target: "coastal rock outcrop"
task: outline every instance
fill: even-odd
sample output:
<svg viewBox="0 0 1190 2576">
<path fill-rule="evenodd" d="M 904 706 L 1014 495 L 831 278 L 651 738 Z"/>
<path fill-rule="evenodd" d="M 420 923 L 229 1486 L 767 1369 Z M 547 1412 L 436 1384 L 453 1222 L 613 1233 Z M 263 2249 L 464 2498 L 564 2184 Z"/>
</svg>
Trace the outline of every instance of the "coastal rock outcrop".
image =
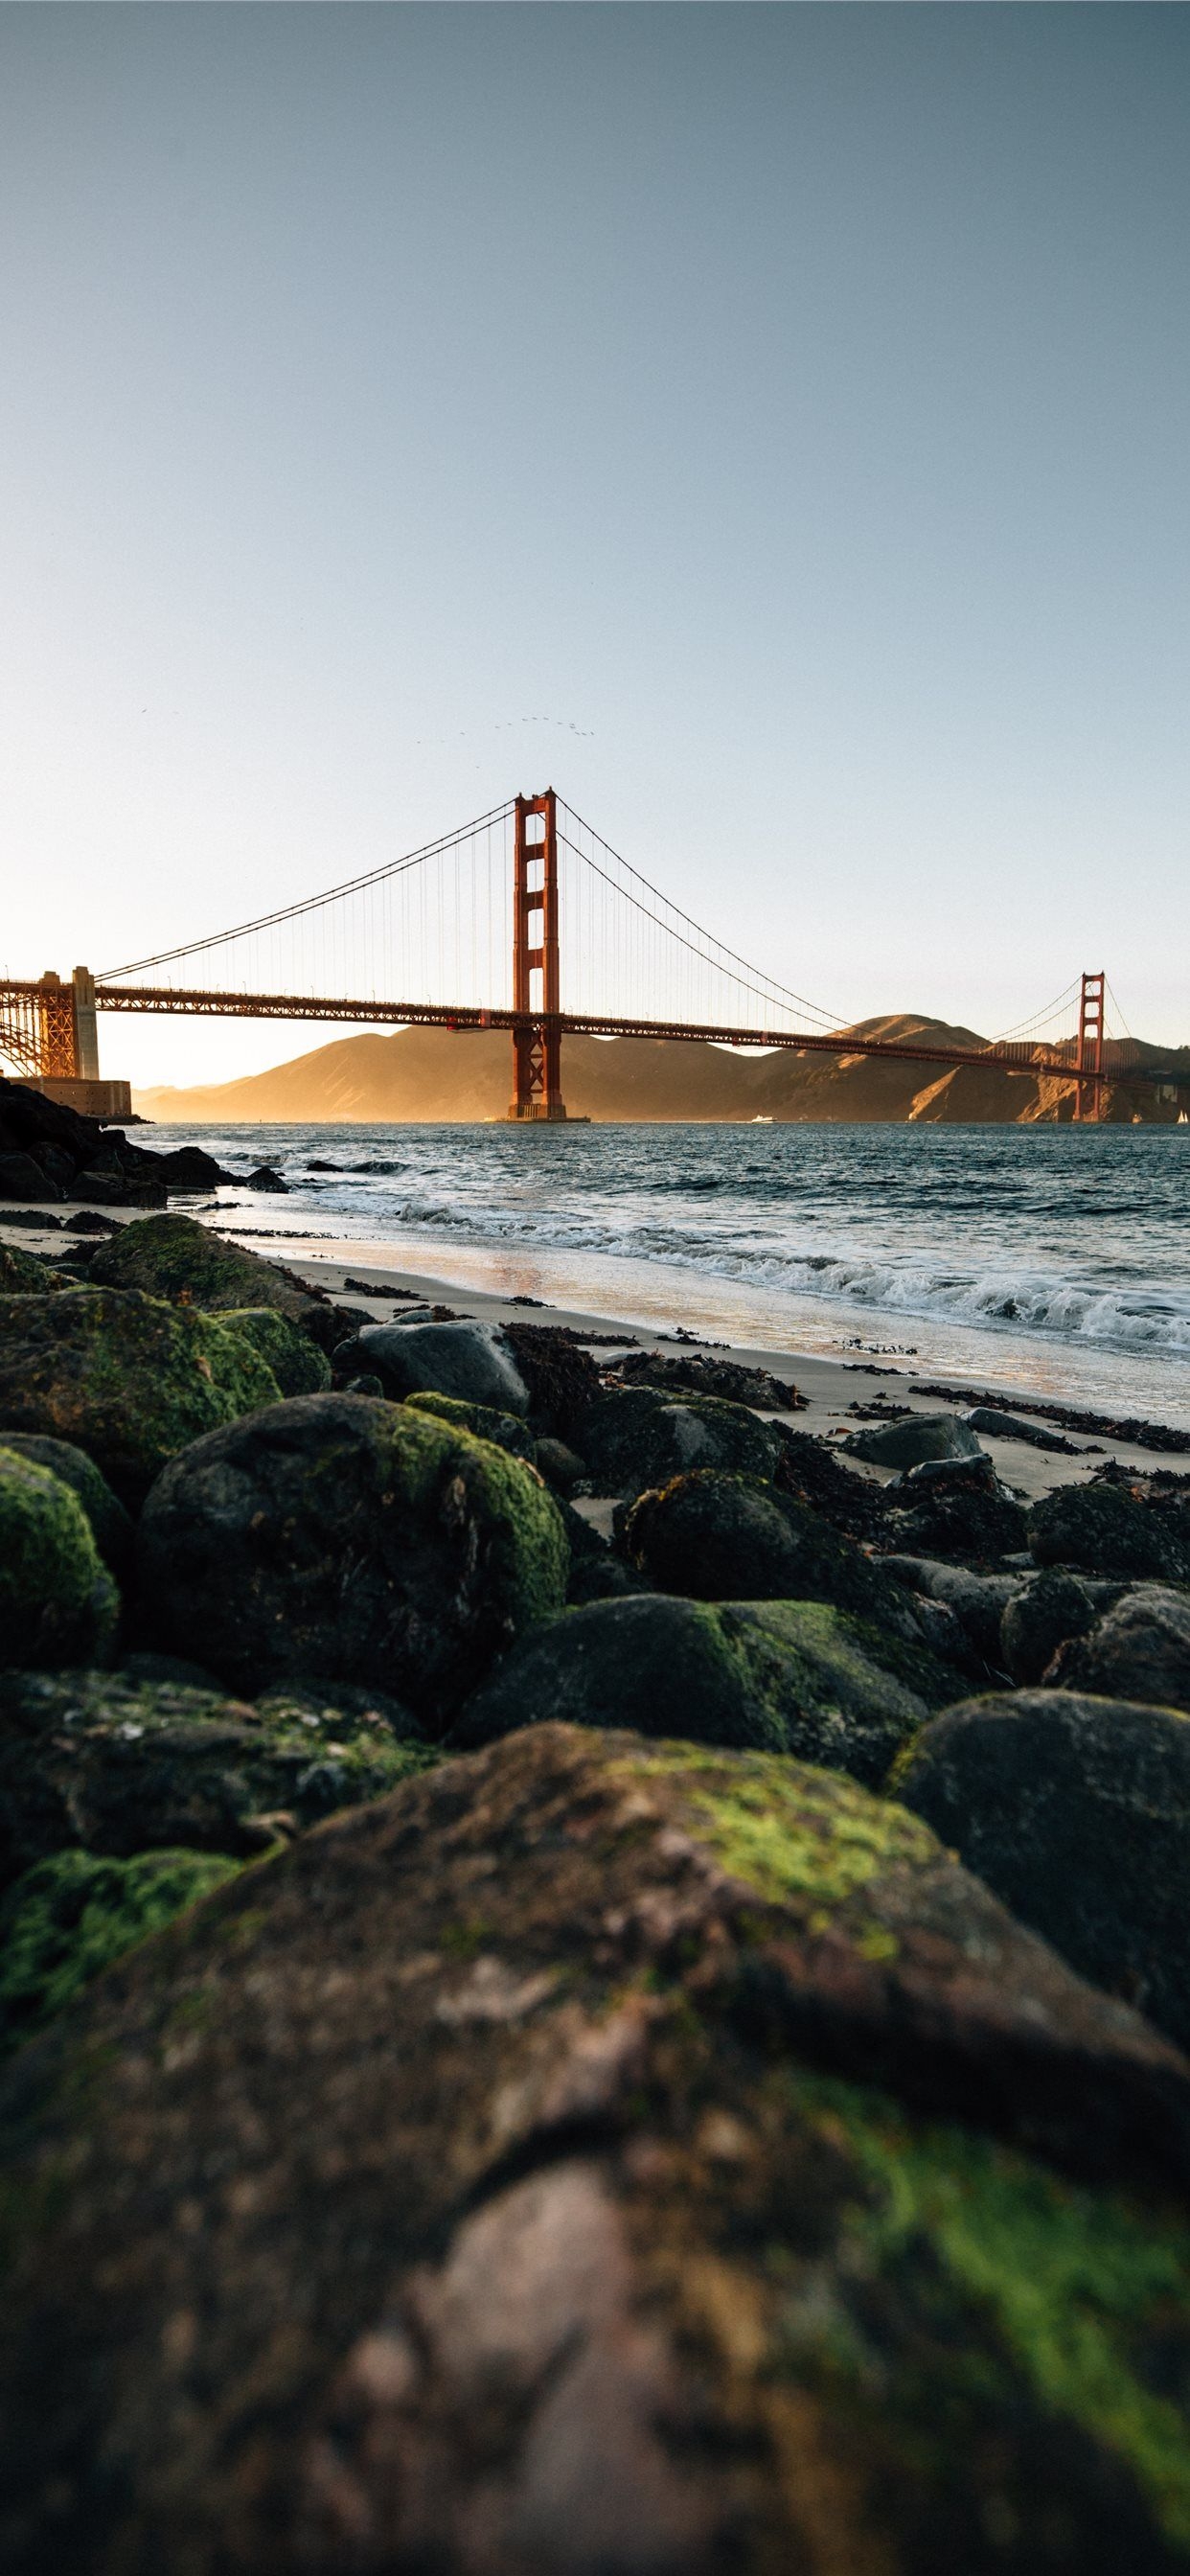
<svg viewBox="0 0 1190 2576">
<path fill-rule="evenodd" d="M 398 1401 L 411 1394 L 429 1392 L 523 1417 L 529 1409 L 529 1392 L 501 1329 L 478 1322 L 458 1321 L 446 1323 L 364 1325 L 336 1354 L 336 1370 L 375 1373 L 389 1397 Z"/>
<path fill-rule="evenodd" d="M 278 1397 L 273 1374 L 248 1343 L 203 1312 L 168 1305 L 144 1293 L 87 1287 L 65 1289 L 58 1297 L 0 1297 L 0 1429 L 44 1433 L 84 1449 L 124 1503 L 137 1506 L 166 1460 L 202 1434 Z"/>
<path fill-rule="evenodd" d="M 922 1731 L 897 1767 L 895 1791 L 1020 1918 L 1049 1941 L 1081 1974 L 1138 2008 L 1182 2046 L 1190 2045 L 1190 1925 L 1184 1898 L 1190 1863 L 1190 1719 L 1164 1708 L 1056 1690 L 1026 1690 L 973 1700 L 947 1710 Z"/>
<path fill-rule="evenodd" d="M 818 1601 L 705 1604 L 659 1594 L 580 1606 L 523 1641 L 461 1712 L 450 1740 L 468 1748 L 551 1718 L 601 1729 L 629 1724 L 645 1735 L 794 1754 L 878 1787 L 897 1754 L 933 1709 L 952 1697 L 955 1677 L 932 1656 Z"/>
<path fill-rule="evenodd" d="M 1135 2016 L 1087 1987 L 904 1813 L 821 1771 L 549 1726 L 428 1774 L 230 1882 L 104 1972 L 0 2083 L 0 2138 L 19 2233 L 0 2323 L 2 2549 L 9 2576 L 186 2566 L 189 2576 L 329 2576 L 428 2567 L 456 2576 L 764 2576 L 776 2569 L 1067 2576 L 1119 2567 L 1174 2576 L 1189 2515 L 1190 2259 L 1167 2193 L 1190 2176 L 1190 2067 Z"/>
<path fill-rule="evenodd" d="M 574 1427 L 575 1445 L 585 1460 L 596 1492 L 633 1496 L 694 1468 L 718 1469 L 771 1479 L 782 1452 L 779 1432 L 744 1407 L 716 1398 L 678 1395 L 642 1386 L 608 1390 L 589 1406 Z"/>
<path fill-rule="evenodd" d="M 384 1688 L 434 1722 L 443 1722 L 515 1635 L 563 1606 L 569 1552 L 556 1504 L 532 1469 L 490 1445 L 412 1408 L 378 1399 L 328 1394 L 288 1399 L 191 1445 L 162 1473 L 147 1502 L 138 1533 L 138 1621 L 145 1644 L 202 1661 L 230 1687 L 248 1694 L 297 1673 Z"/>
<path fill-rule="evenodd" d="M 102 1657 L 114 1640 L 118 1611 L 116 1588 L 101 1562 L 90 1523 L 74 1491 L 47 1468 L 4 1447 L 0 1439 L 0 1666 L 55 1667 Z"/>
</svg>

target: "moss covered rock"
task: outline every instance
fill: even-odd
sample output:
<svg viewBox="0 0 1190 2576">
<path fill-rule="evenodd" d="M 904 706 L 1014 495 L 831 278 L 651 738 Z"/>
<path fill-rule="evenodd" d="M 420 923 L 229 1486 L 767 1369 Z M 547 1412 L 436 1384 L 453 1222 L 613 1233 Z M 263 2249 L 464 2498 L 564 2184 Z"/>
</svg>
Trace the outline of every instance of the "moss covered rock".
<svg viewBox="0 0 1190 2576">
<path fill-rule="evenodd" d="M 114 1641 L 119 1605 L 116 1587 L 101 1563 L 90 1524 L 74 1492 L 47 1469 L 0 1445 L 0 1666 L 54 1667 L 103 1656 Z"/>
<path fill-rule="evenodd" d="M 381 1795 L 432 1759 L 412 1719 L 369 1707 L 367 1695 L 342 1688 L 272 1692 L 255 1705 L 175 1682 L 138 1682 L 117 1673 L 83 1670 L 55 1676 L 23 1672 L 0 1676 L 0 1887 L 68 1845 L 113 1858 L 178 1845 L 245 1858 L 257 1854 L 280 1834 L 308 1828 L 337 1810 Z"/>
<path fill-rule="evenodd" d="M 464 1430 L 531 1464 L 535 1463 L 536 1442 L 525 1421 L 515 1414 L 426 1389 L 404 1399 L 411 1409 L 429 1414 L 455 1428 Z"/>
<path fill-rule="evenodd" d="M 512 1638 L 562 1606 L 569 1556 L 558 1510 L 535 1472 L 503 1452 L 424 1413 L 371 1398 L 325 1395 L 294 1399 L 195 1444 L 164 1472 L 147 1504 L 138 1535 L 139 1601 L 144 1643 L 201 1660 L 234 1689 L 250 1692 L 292 1675 L 323 1675 L 391 1691 L 422 1718 L 441 1723 Z"/>
<path fill-rule="evenodd" d="M 192 1217 L 164 1213 L 126 1225 L 96 1252 L 89 1276 L 99 1284 L 122 1289 L 136 1289 L 171 1303 L 191 1304 L 209 1313 L 268 1307 L 288 1317 L 329 1353 L 351 1328 L 354 1317 L 280 1265 L 266 1260 L 249 1250 L 226 1243 Z"/>
<path fill-rule="evenodd" d="M 166 1460 L 204 1432 L 277 1398 L 277 1384 L 266 1364 L 248 1344 L 203 1313 L 174 1309 L 145 1294 L 88 1288 L 71 1289 L 52 1299 L 21 1297 L 0 1299 L 0 1429 L 46 1433 L 85 1450 L 124 1502 L 137 1507 Z"/>
<path fill-rule="evenodd" d="M 574 1426 L 575 1445 L 585 1460 L 596 1492 L 634 1495 L 664 1483 L 690 1469 L 716 1469 L 764 1478 L 773 1476 L 781 1455 L 781 1434 L 746 1408 L 717 1398 L 672 1394 L 642 1386 L 609 1390 L 588 1407 Z"/>
<path fill-rule="evenodd" d="M 953 1706 L 927 1727 L 897 1769 L 897 1791 L 1022 1919 L 1044 1936 L 1084 1975 L 1142 2010 L 1190 2051 L 1190 1925 L 1185 1899 L 1190 1870 L 1190 1717 L 1170 1709 L 1062 1689 L 987 1696 Z"/>
<path fill-rule="evenodd" d="M 89 1522 L 100 1556 L 117 1580 L 123 1580 L 132 1558 L 133 1524 L 129 1514 L 86 1453 L 72 1443 L 44 1435 L 10 1432 L 0 1435 L 4 1449 L 50 1471 L 75 1494 Z"/>
<path fill-rule="evenodd" d="M 332 1372 L 325 1352 L 293 1321 L 274 1307 L 228 1308 L 219 1313 L 220 1325 L 249 1343 L 270 1370 L 283 1397 L 328 1391 Z"/>
<path fill-rule="evenodd" d="M 44 1294 L 58 1290 L 62 1283 L 47 1262 L 19 1247 L 0 1243 L 0 1296 L 19 1294 Z"/>
<path fill-rule="evenodd" d="M 1086 1988 L 908 1817 L 839 1779 L 773 1758 L 717 1756 L 550 1726 L 437 1770 L 304 1840 L 214 1894 L 89 1987 L 0 2087 L 13 2258 L 0 2315 L 0 2541 L 11 2576 L 111 2567 L 268 2576 L 432 2567 L 448 2576 L 772 2576 L 1004 2576 L 1171 2575 L 1190 2546 L 1190 2230 L 1167 2190 L 1187 2180 L 1187 2067 L 1137 2019 Z"/>
<path fill-rule="evenodd" d="M 0 1908 L 0 2054 L 21 2043 L 73 2000 L 88 1981 L 134 1945 L 235 1874 L 235 1862 L 188 1850 L 163 1850 L 131 1860 L 96 1860 L 80 1850 L 66 1850 L 30 1869 L 9 1891 Z"/>
<path fill-rule="evenodd" d="M 838 1768 L 875 1787 L 928 1714 L 953 1696 L 953 1676 L 926 1653 L 820 1602 L 701 1604 L 666 1595 L 592 1601 L 524 1640 L 461 1712 L 452 1740 L 464 1746 L 488 1742 L 526 1725 L 556 1719 L 593 1727 L 633 1727 L 645 1734 L 724 1746 L 765 1748 Z"/>
</svg>

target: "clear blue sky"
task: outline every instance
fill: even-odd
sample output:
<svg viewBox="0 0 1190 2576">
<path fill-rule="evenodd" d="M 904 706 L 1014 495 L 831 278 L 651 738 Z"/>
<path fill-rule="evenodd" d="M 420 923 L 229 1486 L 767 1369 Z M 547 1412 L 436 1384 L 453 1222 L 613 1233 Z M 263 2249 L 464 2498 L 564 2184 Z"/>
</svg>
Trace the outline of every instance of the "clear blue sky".
<svg viewBox="0 0 1190 2576">
<path fill-rule="evenodd" d="M 741 950 L 851 1015 L 912 1005 L 997 1030 L 1102 959 L 1136 1030 L 1189 1039 L 1190 13 L 1180 7 L 745 6 L 5 7 L 0 13 L 0 416 L 3 461 L 0 778 L 4 895 L 0 956 L 14 972 L 112 963 L 366 868 L 518 789 L 553 781 L 615 844 Z M 297 1051 L 286 1031 L 124 1022 L 104 1035 L 106 1068 L 142 1079 L 217 1076 Z"/>
</svg>

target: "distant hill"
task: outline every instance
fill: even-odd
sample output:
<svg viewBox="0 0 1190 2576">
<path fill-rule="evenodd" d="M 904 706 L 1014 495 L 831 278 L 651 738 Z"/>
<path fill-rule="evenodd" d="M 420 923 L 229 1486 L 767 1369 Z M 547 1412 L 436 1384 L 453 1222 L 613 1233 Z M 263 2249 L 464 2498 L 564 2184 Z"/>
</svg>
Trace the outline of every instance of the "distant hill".
<svg viewBox="0 0 1190 2576">
<path fill-rule="evenodd" d="M 569 1111 L 601 1121 L 742 1121 L 763 1115 L 777 1122 L 832 1121 L 1019 1123 L 1070 1117 L 1072 1087 L 1058 1077 L 1014 1077 L 995 1067 L 946 1069 L 848 1054 L 846 1037 L 909 1037 L 971 1047 L 985 1043 L 975 1033 L 911 1013 L 864 1020 L 841 1034 L 839 1053 L 738 1053 L 693 1042 L 569 1037 L 563 1053 L 563 1087 Z M 137 1091 L 133 1104 L 143 1116 L 165 1123 L 476 1122 L 504 1117 L 511 1091 L 510 1040 L 502 1033 L 412 1029 L 342 1038 L 266 1072 L 216 1086 Z M 1117 1117 L 1131 1118 L 1133 1101 L 1125 1096 L 1112 1104 Z"/>
</svg>

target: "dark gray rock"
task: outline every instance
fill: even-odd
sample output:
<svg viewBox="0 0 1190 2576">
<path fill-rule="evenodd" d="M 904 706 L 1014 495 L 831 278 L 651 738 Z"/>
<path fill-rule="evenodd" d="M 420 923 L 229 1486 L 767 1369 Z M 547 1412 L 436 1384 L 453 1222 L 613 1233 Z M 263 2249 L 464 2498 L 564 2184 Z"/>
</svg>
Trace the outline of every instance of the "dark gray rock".
<svg viewBox="0 0 1190 2576">
<path fill-rule="evenodd" d="M 1077 1454 L 1077 1444 L 1022 1417 L 987 1406 L 975 1406 L 960 1418 L 976 1434 L 1021 1442 L 1050 1453 Z"/>
<path fill-rule="evenodd" d="M 243 1185 L 257 1193 L 288 1194 L 289 1185 L 279 1171 L 271 1167 L 260 1166 L 248 1175 Z"/>
<path fill-rule="evenodd" d="M 575 1426 L 575 1438 L 597 1492 L 633 1496 L 694 1468 L 714 1469 L 771 1479 L 782 1453 L 778 1431 L 745 1408 L 717 1398 L 674 1395 L 643 1386 L 608 1391 L 588 1407 Z"/>
<path fill-rule="evenodd" d="M 0 1673 L 0 1889 L 55 1853 L 73 1847 L 108 1858 L 179 1846 L 246 1859 L 341 1808 L 381 1795 L 430 1758 L 419 1731 L 393 1704 L 342 1685 L 302 1685 L 265 1694 L 256 1705 L 171 1679 L 80 1669 L 65 1675 Z"/>
<path fill-rule="evenodd" d="M 601 1728 L 629 1725 L 650 1736 L 790 1753 L 878 1786 L 901 1748 L 953 1686 L 953 1678 L 929 1656 L 824 1603 L 807 1602 L 707 1604 L 654 1594 L 579 1607 L 523 1641 L 460 1714 L 450 1742 L 469 1747 L 551 1718 Z"/>
<path fill-rule="evenodd" d="M 1182 1532 L 1174 1518 L 1146 1505 L 1120 1484 L 1096 1482 L 1087 1486 L 1060 1486 L 1032 1506 L 1027 1527 L 1034 1560 L 1043 1565 L 1060 1564 L 1098 1574 L 1178 1583 L 1190 1581 L 1190 1539 Z"/>
<path fill-rule="evenodd" d="M 895 1791 L 1023 1921 L 1043 1935 L 1081 1974 L 1142 2011 L 1184 2048 L 1190 2041 L 1190 1721 L 1165 1708 L 1053 1689 L 972 1700 L 948 1710 L 923 1729 L 897 1769 Z"/>
<path fill-rule="evenodd" d="M 63 1200 L 66 1194 L 62 1187 L 46 1174 L 30 1154 L 24 1152 L 0 1153 L 0 1199 L 18 1199 L 49 1203 Z"/>
<path fill-rule="evenodd" d="M 909 1588 L 954 1612 L 971 1647 L 984 1663 L 1000 1668 L 1002 1616 L 1016 1585 L 1013 1576 L 1001 1574 L 981 1574 L 938 1560 L 906 1555 L 880 1559 L 883 1569 Z"/>
<path fill-rule="evenodd" d="M 388 1397 L 399 1400 L 414 1393 L 435 1393 L 524 1417 L 529 1407 L 528 1389 L 500 1327 L 470 1320 L 447 1323 L 364 1325 L 352 1339 L 336 1348 L 335 1365 L 340 1373 L 367 1372 L 378 1376 Z"/>
<path fill-rule="evenodd" d="M 261 1409 L 219 1435 L 193 1442 L 156 1481 L 140 1523 L 137 1554 L 138 1643 L 202 1661 L 233 1689 L 253 1694 L 275 1680 L 321 1675 L 385 1690 L 431 1719 L 445 1718 L 514 1636 L 563 1605 L 569 1557 L 557 1508 L 538 1477 L 521 1462 L 433 1417 L 383 1401 L 329 1394 L 301 1397 Z"/>
<path fill-rule="evenodd" d="M 903 1553 L 938 1558 L 953 1557 L 982 1566 L 996 1566 L 1004 1556 L 1020 1548 L 1028 1532 L 1024 1509 L 996 1478 L 991 1461 L 983 1457 L 969 1462 L 925 1462 L 885 1488 L 886 1516 L 879 1535 L 882 1544 Z"/>
<path fill-rule="evenodd" d="M 1063 1689 L 1155 1703 L 1190 1713 L 1190 1594 L 1148 1585 L 1129 1592 L 1092 1627 L 1070 1634 L 1070 1643 L 1063 1645 L 1046 1677 Z"/>
<path fill-rule="evenodd" d="M 1018 1685 L 1038 1684 L 1063 1641 L 1080 1636 L 1094 1623 L 1094 1608 L 1086 1587 L 1076 1576 L 1060 1568 L 1048 1566 L 1022 1583 L 1014 1583 L 1003 1608 L 1000 1637 L 1002 1667 Z M 1125 1696 L 1150 1696 L 1132 1693 Z"/>
<path fill-rule="evenodd" d="M 846 1438 L 844 1449 L 870 1463 L 897 1469 L 908 1469 L 924 1462 L 940 1462 L 982 1458 L 986 1454 L 974 1432 L 955 1413 L 914 1413 L 899 1422 L 866 1425 Z"/>
<path fill-rule="evenodd" d="M 706 1601 L 825 1601 L 902 1635 L 916 1635 L 912 1611 L 900 1587 L 850 1540 L 799 1499 L 758 1478 L 698 1469 L 638 1498 L 626 1519 L 625 1553 L 659 1591 Z"/>
</svg>

